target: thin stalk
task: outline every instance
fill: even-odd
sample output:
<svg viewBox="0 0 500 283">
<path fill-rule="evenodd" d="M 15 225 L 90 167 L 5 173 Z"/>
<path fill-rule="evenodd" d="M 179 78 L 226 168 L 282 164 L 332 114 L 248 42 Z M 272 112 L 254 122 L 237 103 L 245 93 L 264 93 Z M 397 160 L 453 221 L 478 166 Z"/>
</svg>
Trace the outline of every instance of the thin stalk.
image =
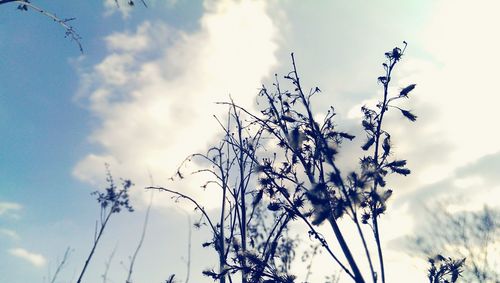
<svg viewBox="0 0 500 283">
<path fill-rule="evenodd" d="M 105 261 L 105 268 L 104 272 L 101 277 L 102 277 L 103 281 L 101 282 L 106 283 L 107 283 L 107 281 L 108 277 L 107 277 L 112 260 L 116 252 L 117 248 L 117 246 L 115 246 L 109 257 L 107 261 Z"/>
<path fill-rule="evenodd" d="M 333 216 L 329 216 L 328 220 L 340 245 L 349 264 L 354 274 L 355 281 L 360 283 L 365 281 L 350 250 L 340 229 L 336 220 Z M 302 90 L 300 83 L 300 79 L 298 75 L 295 61 L 293 53 L 291 54 L 293 67 L 293 72 L 295 76 L 294 81 L 296 85 L 305 108 L 307 112 L 311 129 L 315 132 L 315 137 L 320 139 L 320 141 L 315 143 L 326 148 L 327 144 L 322 138 L 317 126 L 314 121 L 310 106 Z M 340 174 L 339 170 L 335 166 L 332 161 L 336 174 Z M 347 193 L 344 187 L 342 186 L 347 199 L 348 199 Z"/>
<path fill-rule="evenodd" d="M 5 4 L 12 2 L 19 3 L 20 6 L 28 7 L 41 14 L 51 19 L 65 29 L 66 38 L 68 37 L 75 42 L 78 46 L 81 53 L 83 53 L 83 47 L 81 43 L 81 38 L 80 36 L 71 25 L 67 24 L 76 18 L 69 18 L 65 19 L 57 17 L 56 15 L 43 9 L 43 8 L 34 5 L 26 0 L 0 0 L 0 5 Z"/>
<path fill-rule="evenodd" d="M 227 179 L 226 181 L 225 176 L 221 169 L 222 177 L 221 175 L 222 181 L 222 191 L 223 189 L 222 204 L 220 218 L 220 229 L 218 237 L 218 243 L 219 249 L 218 247 L 219 261 L 219 269 L 221 273 L 224 271 L 225 267 L 225 248 L 224 221 L 226 201 L 227 183 Z M 225 275 L 220 278 L 220 283 L 225 283 Z M 222 154 L 221 153 L 220 158 L 222 158 Z"/>
<path fill-rule="evenodd" d="M 128 271 L 128 275 L 126 281 L 126 283 L 132 283 L 131 279 L 135 262 L 138 254 L 140 250 L 141 249 L 146 235 L 147 227 L 149 220 L 149 216 L 152 204 L 152 194 L 151 197 L 150 202 L 149 204 L 145 215 L 144 222 L 140 239 L 135 251 L 131 259 L 130 264 Z"/>
<path fill-rule="evenodd" d="M 82 270 L 77 280 L 77 283 L 81 283 L 81 281 L 84 275 L 93 255 L 96 249 L 98 243 L 101 237 L 102 236 L 106 225 L 109 220 L 111 215 L 112 215 L 113 211 L 111 208 L 110 210 L 101 226 L 93 244 L 93 246 L 86 260 Z"/>
<path fill-rule="evenodd" d="M 185 283 L 187 283 L 189 282 L 190 274 L 191 256 L 191 244 L 192 234 L 191 219 L 189 215 L 189 214 L 187 215 L 188 221 L 188 254 L 187 263 L 186 278 Z"/>
<path fill-rule="evenodd" d="M 51 283 L 54 283 L 57 278 L 58 275 L 64 266 L 65 265 L 71 251 L 69 246 L 65 252 L 63 258 L 59 264 L 52 278 Z"/>
<path fill-rule="evenodd" d="M 242 252 L 245 254 L 247 250 L 247 231 L 246 227 L 247 223 L 246 218 L 246 209 L 245 192 L 246 192 L 244 184 L 245 176 L 244 152 L 243 148 L 244 148 L 242 136 L 242 127 L 241 122 L 239 116 L 235 107 L 233 109 L 237 126 L 238 141 L 240 146 L 238 163 L 239 167 L 240 180 L 239 185 L 240 200 L 241 206 L 241 221 L 240 223 Z M 242 272 L 242 283 L 247 283 L 246 265 L 246 261 L 243 257 L 243 261 L 242 263 L 243 267 Z"/>
<path fill-rule="evenodd" d="M 297 215 L 302 219 L 314 234 L 317 239 L 321 239 L 321 243 L 332 257 L 347 274 L 357 282 L 365 282 L 361 275 L 359 269 L 355 263 L 356 269 L 358 272 L 358 276 L 352 274 L 350 270 L 346 268 L 338 258 L 334 254 L 328 246 L 325 240 L 321 238 L 312 225 L 307 219 L 300 211 L 296 210 Z M 226 104 L 233 105 L 237 108 L 241 110 L 253 118 L 264 126 L 270 129 L 271 127 L 263 120 L 249 112 L 245 109 L 241 107 L 234 105 L 234 103 L 219 103 L 222 104 Z M 343 250 L 344 254 L 347 251 L 352 261 L 349 263 L 353 263 L 353 259 L 349 249 L 346 244 L 345 240 L 343 240 L 343 236 L 339 229 L 337 229 L 336 237 L 339 236 L 342 238 L 344 245 Z M 311 170 L 304 170 L 311 184 L 315 183 L 314 177 L 310 171 Z M 296 154 L 299 160 L 305 169 L 307 169 L 306 162 L 301 154 Z M 268 172 L 264 171 L 264 174 L 277 186 L 279 186 L 275 181 L 273 177 Z M 259 161 L 253 156 L 247 152 L 247 154 L 252 160 L 255 164 L 259 164 Z M 291 207 L 295 207 L 293 203 L 288 197 L 284 196 L 287 201 Z M 281 129 L 286 132 L 286 127 L 280 124 Z M 271 99 L 266 92 L 263 93 L 269 97 L 267 98 Z M 289 147 L 287 147 L 293 151 L 295 150 Z M 336 223 L 335 219 L 331 220 Z M 281 138 L 278 135 L 277 138 Z"/>
<path fill-rule="evenodd" d="M 390 61 L 389 67 L 386 72 L 386 77 L 387 79 L 384 83 L 384 97 L 381 110 L 380 116 L 377 125 L 375 141 L 375 145 L 374 160 L 378 168 L 379 165 L 379 148 L 381 133 L 381 127 L 384 116 L 387 109 L 388 95 L 388 87 L 391 80 L 391 74 L 394 67 L 398 60 Z M 378 222 L 378 215 L 374 215 L 372 218 L 372 222 L 375 239 L 377 247 L 379 262 L 380 266 L 381 276 L 382 283 L 385 283 L 385 272 L 383 256 L 381 245 L 379 229 Z M 375 182 L 373 189 L 375 193 L 377 189 L 377 183 Z"/>
</svg>

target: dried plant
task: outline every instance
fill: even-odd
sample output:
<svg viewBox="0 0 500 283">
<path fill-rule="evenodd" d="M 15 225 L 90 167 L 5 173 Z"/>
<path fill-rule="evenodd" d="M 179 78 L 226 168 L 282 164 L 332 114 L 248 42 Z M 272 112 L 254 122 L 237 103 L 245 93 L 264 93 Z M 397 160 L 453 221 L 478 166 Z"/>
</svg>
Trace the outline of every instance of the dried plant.
<svg viewBox="0 0 500 283">
<path fill-rule="evenodd" d="M 437 203 L 429 208 L 428 206 L 426 217 L 427 221 L 417 234 L 409 238 L 407 247 L 409 253 L 413 254 L 417 253 L 427 257 L 432 257 L 437 251 L 444 254 L 451 255 L 456 258 L 467 258 L 463 266 L 462 276 L 466 282 L 492 283 L 500 282 L 500 275 L 497 267 L 500 263 L 498 261 L 500 238 L 500 212 L 487 206 L 479 211 L 463 211 L 452 213 L 446 210 L 444 203 Z"/>
<path fill-rule="evenodd" d="M 429 262 L 431 266 L 428 271 L 428 275 L 429 283 L 453 283 L 457 282 L 463 271 L 462 268 L 465 262 L 465 258 L 459 260 L 455 260 L 451 258 L 446 258 L 441 255 L 438 255 L 433 258 L 429 258 Z"/>
<path fill-rule="evenodd" d="M 100 206 L 100 216 L 98 221 L 99 226 L 96 221 L 96 228 L 92 248 L 85 262 L 77 280 L 77 283 L 81 283 L 82 279 L 93 256 L 99 242 L 110 219 L 113 214 L 117 214 L 124 210 L 129 212 L 133 212 L 133 209 L 129 201 L 128 191 L 133 185 L 130 180 L 123 180 L 121 188 L 118 188 L 115 183 L 107 165 L 107 176 L 106 180 L 109 186 L 102 192 L 96 191 L 91 194 L 95 195 Z"/>
<path fill-rule="evenodd" d="M 76 19 L 75 17 L 66 18 L 62 18 L 58 16 L 54 13 L 45 9 L 41 6 L 33 3 L 35 0 L 0 0 L 0 5 L 12 3 L 17 4 L 17 9 L 21 11 L 27 11 L 32 10 L 50 19 L 56 23 L 64 29 L 65 33 L 65 37 L 76 43 L 81 53 L 83 53 L 82 37 L 80 35 L 77 31 L 70 23 Z M 135 6 L 135 1 L 131 0 L 127 0 L 127 4 L 130 6 Z M 145 7 L 147 7 L 146 0 L 139 0 Z M 118 7 L 119 5 L 118 0 L 115 0 Z"/>
<path fill-rule="evenodd" d="M 385 283 L 385 271 L 378 220 L 387 210 L 387 201 L 394 190 L 387 188 L 387 176 L 394 173 L 405 176 L 410 174 L 406 160 L 394 159 L 393 154 L 391 136 L 383 126 L 384 118 L 391 108 L 413 123 L 418 117 L 410 111 L 399 106 L 398 102 L 409 97 L 416 85 L 412 84 L 395 93 L 389 91 L 394 69 L 403 57 L 406 47 L 405 41 L 404 48 L 395 48 L 385 54 L 384 74 L 377 78 L 383 89 L 383 96 L 375 108 L 362 107 L 363 116 L 362 125 L 366 134 L 366 141 L 361 148 L 368 153 L 359 161 L 359 170 L 352 172 L 342 172 L 336 159 L 343 142 L 353 140 L 354 136 L 338 128 L 334 121 L 335 113 L 333 107 L 328 110 L 323 121 L 316 121 L 312 105 L 312 98 L 322 92 L 318 87 L 305 91 L 297 70 L 295 58 L 292 53 L 292 71 L 284 77 L 292 86 L 293 91 L 283 90 L 277 77 L 272 90 L 263 86 L 259 93 L 260 105 L 265 105 L 259 114 L 255 114 L 231 101 L 223 104 L 229 107 L 227 122 L 219 122 L 224 132 L 224 137 L 219 145 L 210 149 L 206 154 L 194 154 L 186 160 L 201 159 L 210 165 L 196 173 L 208 172 L 215 177 L 204 186 L 216 185 L 222 192 L 218 219 L 212 219 L 201 203 L 187 195 L 174 190 L 158 187 L 152 188 L 171 193 L 177 199 L 186 199 L 193 203 L 202 214 L 202 220 L 197 226 L 208 225 L 214 238 L 203 246 L 214 248 L 219 256 L 219 270 L 206 270 L 203 274 L 221 282 L 232 281 L 232 275 L 239 272 L 242 282 L 295 282 L 296 276 L 290 273 L 289 263 L 293 256 L 294 244 L 285 235 L 291 221 L 300 221 L 306 225 L 309 237 L 315 239 L 346 275 L 356 282 L 366 282 L 363 274 L 347 240 L 340 224 L 340 218 L 349 219 L 354 223 L 363 246 L 365 259 L 369 264 L 370 281 Z M 334 238 L 326 238 L 314 228 L 326 222 L 333 230 Z M 366 241 L 369 234 L 376 243 L 376 251 L 371 251 Z M 340 246 L 341 254 L 335 253 L 329 246 L 334 243 Z M 182 179 L 185 174 L 179 169 L 176 176 Z M 374 263 L 372 257 L 374 253 L 378 259 L 378 268 Z"/>
<path fill-rule="evenodd" d="M 32 10 L 39 13 L 48 18 L 52 20 L 61 26 L 65 31 L 65 37 L 70 39 L 76 43 L 81 53 L 83 53 L 83 47 L 81 43 L 81 37 L 70 23 L 72 21 L 76 19 L 74 17 L 68 18 L 62 18 L 57 16 L 53 13 L 46 10 L 40 6 L 34 4 L 29 0 L 0 0 L 0 5 L 12 3 L 18 4 L 17 9 L 21 11 L 25 11 Z"/>
</svg>

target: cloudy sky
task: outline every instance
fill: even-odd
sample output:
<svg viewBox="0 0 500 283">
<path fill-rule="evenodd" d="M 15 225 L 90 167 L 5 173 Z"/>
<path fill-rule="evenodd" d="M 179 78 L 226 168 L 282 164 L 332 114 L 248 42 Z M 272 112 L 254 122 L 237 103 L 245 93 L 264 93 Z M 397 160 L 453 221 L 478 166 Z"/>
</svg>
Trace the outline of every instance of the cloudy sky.
<svg viewBox="0 0 500 283">
<path fill-rule="evenodd" d="M 218 138 L 219 130 L 213 115 L 223 115 L 225 109 L 213 103 L 231 98 L 250 109 L 256 109 L 255 96 L 262 83 L 270 83 L 275 73 L 286 74 L 290 69 L 290 53 L 295 52 L 303 82 L 309 87 L 319 86 L 323 92 L 314 105 L 319 113 L 331 104 L 338 110 L 338 123 L 352 133 L 360 133 L 360 106 L 371 102 L 381 94 L 376 79 L 381 73 L 384 52 L 405 41 L 409 43 L 405 57 L 396 72 L 394 89 L 417 83 L 413 98 L 407 105 L 418 115 L 418 123 L 410 124 L 397 115 L 388 119 L 398 157 L 408 159 L 413 175 L 394 179 L 395 193 L 384 222 L 389 282 L 400 282 L 409 273 L 416 282 L 424 281 L 425 271 L 421 262 L 400 252 L 391 243 L 413 232 L 423 222 L 418 217 L 422 205 L 440 199 L 467 199 L 467 203 L 457 203 L 461 209 L 476 210 L 486 204 L 500 206 L 500 140 L 497 111 L 500 101 L 497 84 L 500 42 L 498 35 L 500 4 L 494 0 L 467 1 L 457 0 L 306 1 L 182 0 L 148 0 L 149 7 L 117 8 L 114 1 L 34 1 L 62 17 L 77 17 L 73 23 L 82 37 L 83 55 L 74 43 L 64 37 L 64 31 L 49 19 L 30 11 L 21 13 L 14 4 L 0 6 L 0 132 L 0 282 L 42 282 L 54 272 L 67 247 L 72 251 L 67 265 L 60 275 L 61 282 L 73 281 L 91 245 L 98 206 L 89 193 L 104 185 L 104 163 L 109 163 L 114 176 L 132 179 L 136 185 L 132 196 L 137 212 L 129 215 L 119 214 L 112 221 L 87 275 L 87 282 L 100 282 L 106 263 L 115 249 L 109 271 L 109 282 L 123 282 L 129 260 L 138 241 L 149 196 L 141 190 L 148 184 L 166 185 L 198 197 L 209 207 L 214 199 L 197 189 L 196 180 L 179 184 L 168 183 L 168 179 L 187 154 L 204 150 Z M 187 242 L 189 207 L 175 207 L 166 195 L 155 195 L 145 245 L 139 257 L 134 277 L 136 282 L 160 282 L 175 272 L 180 279 L 186 278 Z M 192 282 L 210 282 L 200 276 L 202 269 L 216 266 L 209 259 L 214 255 L 197 247 L 207 236 L 199 231 L 193 231 Z M 347 165 L 358 153 L 359 138 L 341 157 Z M 323 279 L 324 270 L 316 270 Z"/>
</svg>

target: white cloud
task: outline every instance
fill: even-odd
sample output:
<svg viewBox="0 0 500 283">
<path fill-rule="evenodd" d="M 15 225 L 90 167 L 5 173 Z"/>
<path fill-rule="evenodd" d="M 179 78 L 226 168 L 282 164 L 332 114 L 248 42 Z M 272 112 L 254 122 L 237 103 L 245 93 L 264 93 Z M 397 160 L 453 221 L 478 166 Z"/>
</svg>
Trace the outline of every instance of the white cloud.
<svg viewBox="0 0 500 283">
<path fill-rule="evenodd" d="M 113 34 L 106 38 L 109 53 L 91 72 L 82 75 L 82 92 L 88 95 L 91 111 L 99 122 L 89 139 L 102 147 L 102 151 L 91 153 L 78 163 L 73 174 L 83 181 L 96 183 L 103 179 L 103 162 L 110 162 L 112 171 L 115 175 L 133 179 L 139 188 L 149 184 L 148 170 L 158 183 L 162 183 L 175 172 L 176 168 L 187 155 L 199 151 L 205 151 L 220 130 L 212 115 L 224 116 L 225 107 L 216 106 L 214 102 L 228 100 L 230 94 L 240 104 L 251 108 L 262 79 L 268 75 L 277 62 L 274 54 L 278 47 L 276 42 L 277 30 L 268 14 L 265 1 L 214 1 L 206 5 L 206 10 L 200 21 L 200 29 L 192 34 L 174 30 L 163 24 L 146 22 L 140 25 L 134 33 L 126 32 Z M 190 186 L 192 191 L 202 183 Z"/>
<path fill-rule="evenodd" d="M 12 202 L 0 202 L 0 217 L 3 216 L 7 216 L 18 217 L 17 212 L 21 210 L 22 208 L 22 206 L 20 204 Z"/>
<path fill-rule="evenodd" d="M 44 256 L 40 254 L 30 252 L 22 248 L 17 248 L 9 250 L 9 253 L 13 256 L 20 258 L 30 263 L 36 267 L 41 267 L 45 266 L 46 262 L 46 260 Z"/>
<path fill-rule="evenodd" d="M 150 28 L 151 30 L 151 24 L 147 22 L 138 27 L 136 33 L 127 33 L 129 32 L 121 33 L 116 33 L 109 36 L 105 38 L 106 43 L 108 48 L 113 51 L 136 51 L 146 50 L 151 41 L 147 33 Z M 163 33 L 166 31 L 158 31 Z"/>
</svg>

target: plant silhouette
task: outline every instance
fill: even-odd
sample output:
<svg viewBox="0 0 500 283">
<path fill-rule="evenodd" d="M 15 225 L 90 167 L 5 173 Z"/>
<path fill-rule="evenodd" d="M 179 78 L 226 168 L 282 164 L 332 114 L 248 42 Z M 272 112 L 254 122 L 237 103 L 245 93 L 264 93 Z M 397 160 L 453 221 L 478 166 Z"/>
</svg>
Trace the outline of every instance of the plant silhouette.
<svg viewBox="0 0 500 283">
<path fill-rule="evenodd" d="M 129 201 L 129 196 L 128 191 L 133 185 L 130 180 L 124 180 L 122 184 L 122 188 L 117 187 L 112 177 L 108 166 L 106 166 L 107 170 L 107 176 L 106 180 L 108 185 L 104 192 L 95 191 L 92 194 L 96 196 L 97 200 L 100 205 L 100 210 L 99 227 L 96 227 L 93 244 L 89 254 L 78 277 L 77 282 L 78 283 L 82 282 L 83 277 L 92 258 L 96 250 L 97 246 L 112 215 L 120 213 L 123 210 L 130 212 L 134 211 Z"/>
<path fill-rule="evenodd" d="M 73 21 L 77 19 L 74 17 L 66 18 L 62 18 L 58 16 L 54 13 L 45 9 L 43 6 L 34 3 L 34 0 L 0 0 L 0 5 L 11 4 L 9 3 L 16 4 L 19 11 L 27 11 L 31 10 L 36 12 L 53 21 L 63 28 L 65 33 L 65 37 L 76 43 L 81 53 L 83 53 L 82 37 L 80 35 L 71 23 Z M 131 6 L 135 6 L 136 1 L 132 0 L 127 0 L 127 5 Z M 147 7 L 147 4 L 145 0 L 140 0 L 144 7 Z M 115 0 L 117 7 L 119 7 L 119 1 Z"/>
<path fill-rule="evenodd" d="M 467 258 L 462 267 L 463 271 L 461 274 L 467 282 L 493 283 L 500 281 L 500 275 L 497 267 L 499 263 L 496 257 L 499 253 L 498 246 L 500 239 L 499 235 L 500 227 L 500 212 L 485 205 L 482 210 L 476 211 L 463 211 L 451 213 L 446 208 L 446 204 L 438 202 L 427 208 L 426 218 L 428 220 L 419 232 L 409 238 L 408 251 L 411 254 L 417 253 L 427 257 L 433 258 L 435 253 L 438 252 L 460 258 Z"/>
<path fill-rule="evenodd" d="M 317 121 L 312 105 L 314 97 L 322 92 L 317 86 L 307 90 L 300 79 L 294 54 L 291 55 L 293 70 L 283 77 L 291 86 L 291 90 L 284 90 L 277 75 L 272 90 L 263 85 L 258 95 L 259 104 L 265 107 L 258 113 L 254 113 L 232 101 L 219 103 L 228 107 L 227 120 L 218 120 L 224 135 L 219 145 L 212 147 L 204 154 L 194 154 L 186 159 L 178 169 L 175 178 L 184 178 L 186 164 L 196 159 L 208 165 L 192 173 L 209 173 L 213 178 L 201 187 L 209 189 L 219 188 L 222 192 L 218 217 L 211 217 L 200 201 L 178 191 L 161 187 L 148 187 L 172 194 L 178 200 L 183 199 L 193 203 L 203 217 L 197 227 L 208 226 L 213 238 L 202 246 L 212 248 L 217 252 L 219 260 L 219 270 L 204 270 L 205 275 L 221 282 L 233 281 L 236 275 L 243 282 L 296 282 L 297 276 L 293 274 L 289 263 L 294 257 L 294 240 L 286 235 L 291 222 L 301 222 L 309 230 L 306 236 L 316 240 L 320 246 L 331 258 L 334 264 L 354 282 L 386 282 L 386 277 L 379 219 L 387 211 L 387 202 L 394 191 L 387 186 L 387 176 L 393 174 L 405 176 L 411 173 L 406 160 L 394 158 L 393 143 L 390 133 L 384 126 L 384 118 L 393 112 L 402 116 L 411 123 L 417 121 L 417 116 L 411 111 L 400 106 L 399 102 L 409 98 L 416 85 L 411 84 L 394 93 L 390 91 L 394 70 L 403 57 L 407 44 L 403 41 L 403 48 L 397 47 L 385 53 L 382 75 L 377 78 L 382 88 L 382 96 L 375 107 L 362 106 L 362 126 L 366 135 L 362 150 L 366 153 L 361 159 L 357 170 L 350 172 L 341 171 L 337 158 L 343 143 L 353 140 L 354 136 L 342 130 L 334 121 L 336 114 L 332 106 L 321 121 Z M 346 221 L 353 223 L 362 245 L 363 257 L 352 253 L 353 248 L 342 224 Z M 433 263 L 432 268 L 439 270 L 452 264 L 459 269 L 464 262 L 450 259 L 438 266 Z M 332 229 L 334 237 L 328 238 L 318 232 L 316 227 L 325 224 Z M 360 260 L 366 262 L 369 270 L 361 270 Z M 375 249 L 371 249 L 367 242 L 371 238 L 375 243 Z M 340 245 L 340 252 L 334 251 L 332 245 Z M 452 278 L 461 273 L 453 271 Z"/>
</svg>

